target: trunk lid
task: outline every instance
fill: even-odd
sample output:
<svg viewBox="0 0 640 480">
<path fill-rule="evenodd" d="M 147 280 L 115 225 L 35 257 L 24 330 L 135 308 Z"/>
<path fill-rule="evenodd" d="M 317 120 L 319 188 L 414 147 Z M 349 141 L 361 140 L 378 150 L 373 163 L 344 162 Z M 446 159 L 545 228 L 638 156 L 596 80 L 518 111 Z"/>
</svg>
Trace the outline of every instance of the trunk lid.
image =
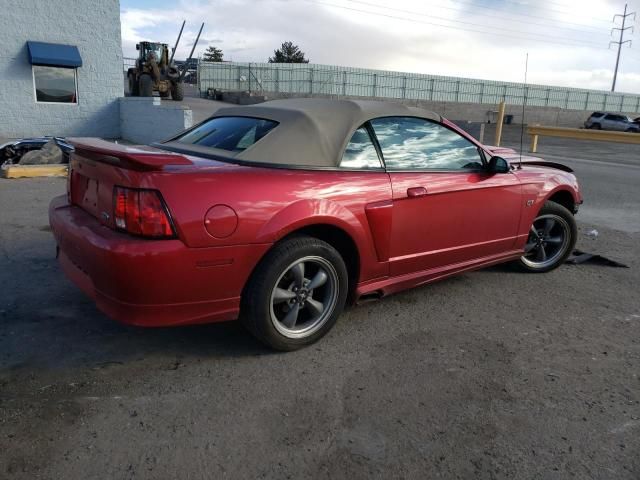
<svg viewBox="0 0 640 480">
<path fill-rule="evenodd" d="M 128 146 L 93 138 L 69 138 L 68 141 L 73 145 L 74 149 L 70 156 L 67 190 L 70 203 L 82 209 L 96 218 L 104 225 L 115 229 L 113 217 L 113 191 L 115 185 L 136 188 L 148 188 L 148 178 L 150 174 L 160 172 L 171 166 L 182 166 L 193 165 L 192 161 L 181 155 L 146 146 Z"/>
</svg>

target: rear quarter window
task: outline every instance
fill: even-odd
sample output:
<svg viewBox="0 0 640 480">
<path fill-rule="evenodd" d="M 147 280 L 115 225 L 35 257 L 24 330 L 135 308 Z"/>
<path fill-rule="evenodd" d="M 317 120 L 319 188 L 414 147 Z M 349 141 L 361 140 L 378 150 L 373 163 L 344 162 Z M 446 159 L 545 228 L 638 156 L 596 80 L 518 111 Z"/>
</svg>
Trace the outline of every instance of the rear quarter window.
<svg viewBox="0 0 640 480">
<path fill-rule="evenodd" d="M 237 117 L 229 116 L 212 118 L 175 139 L 177 143 L 196 145 L 220 149 L 235 152 L 241 152 L 256 143 L 279 124 L 271 120 L 249 117 Z"/>
</svg>

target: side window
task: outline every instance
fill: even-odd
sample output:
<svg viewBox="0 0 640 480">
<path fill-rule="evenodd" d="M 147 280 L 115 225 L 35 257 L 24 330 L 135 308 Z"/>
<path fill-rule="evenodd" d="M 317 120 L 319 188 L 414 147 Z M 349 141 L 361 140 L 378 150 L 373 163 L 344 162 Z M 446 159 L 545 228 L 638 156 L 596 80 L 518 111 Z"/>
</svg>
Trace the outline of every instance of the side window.
<svg viewBox="0 0 640 480">
<path fill-rule="evenodd" d="M 382 167 L 378 154 L 367 130 L 365 127 L 361 127 L 354 132 L 346 148 L 340 163 L 340 167 L 345 168 L 359 169 L 378 168 Z"/>
<path fill-rule="evenodd" d="M 386 168 L 392 170 L 422 170 L 426 169 L 443 170 L 474 170 L 482 168 L 482 160 L 477 146 L 454 131 L 434 122 L 414 117 L 385 117 L 370 121 L 382 150 Z"/>
<path fill-rule="evenodd" d="M 615 115 L 611 114 L 607 114 L 605 118 L 606 120 L 617 121 L 618 119 L 619 118 Z"/>
</svg>

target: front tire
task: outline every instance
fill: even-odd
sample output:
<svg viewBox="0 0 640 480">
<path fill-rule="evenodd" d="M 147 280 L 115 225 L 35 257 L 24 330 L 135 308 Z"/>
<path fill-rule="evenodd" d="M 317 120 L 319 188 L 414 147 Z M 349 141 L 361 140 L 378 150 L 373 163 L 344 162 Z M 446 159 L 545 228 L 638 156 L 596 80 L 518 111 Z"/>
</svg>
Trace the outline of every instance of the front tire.
<svg viewBox="0 0 640 480">
<path fill-rule="evenodd" d="M 275 246 L 264 258 L 257 267 L 244 291 L 241 308 L 241 320 L 250 332 L 261 341 L 276 350 L 291 351 L 312 344 L 324 336 L 333 326 L 344 308 L 348 291 L 348 275 L 344 260 L 330 244 L 315 238 L 306 236 L 296 236 L 283 241 Z"/>
<path fill-rule="evenodd" d="M 563 206 L 549 200 L 544 205 L 531 225 L 529 236 L 525 245 L 525 254 L 516 262 L 520 269 L 527 272 L 540 273 L 547 272 L 560 266 L 573 251 L 577 238 L 577 226 L 574 218 L 570 211 Z"/>
<path fill-rule="evenodd" d="M 141 97 L 149 97 L 153 96 L 153 80 L 150 75 L 146 74 L 142 74 L 139 78 L 139 93 Z"/>
<path fill-rule="evenodd" d="M 139 85 L 133 73 L 129 73 L 128 77 L 129 91 L 130 96 L 135 96 L 133 97 L 139 96 Z"/>
<path fill-rule="evenodd" d="M 176 101 L 182 101 L 184 98 L 184 84 L 181 82 L 176 83 L 172 84 L 171 91 L 171 95 L 173 100 Z"/>
</svg>

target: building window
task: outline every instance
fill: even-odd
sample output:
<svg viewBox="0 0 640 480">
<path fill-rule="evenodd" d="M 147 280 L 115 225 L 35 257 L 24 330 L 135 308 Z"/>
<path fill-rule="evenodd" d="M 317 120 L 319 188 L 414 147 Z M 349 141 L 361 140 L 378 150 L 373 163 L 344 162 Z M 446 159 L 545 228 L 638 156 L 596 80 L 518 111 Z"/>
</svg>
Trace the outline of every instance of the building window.
<svg viewBox="0 0 640 480">
<path fill-rule="evenodd" d="M 36 102 L 41 103 L 60 103 L 77 104 L 77 82 L 76 69 L 50 66 L 32 65 Z"/>
</svg>

